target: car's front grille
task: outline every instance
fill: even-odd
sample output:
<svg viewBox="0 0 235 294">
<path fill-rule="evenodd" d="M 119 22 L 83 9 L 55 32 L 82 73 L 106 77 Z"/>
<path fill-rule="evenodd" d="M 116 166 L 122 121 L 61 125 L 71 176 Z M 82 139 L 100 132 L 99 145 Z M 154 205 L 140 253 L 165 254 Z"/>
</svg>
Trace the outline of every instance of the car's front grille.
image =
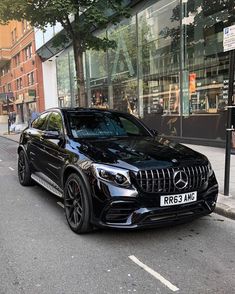
<svg viewBox="0 0 235 294">
<path fill-rule="evenodd" d="M 159 169 L 143 170 L 139 171 L 136 176 L 137 184 L 142 191 L 149 193 L 167 193 L 182 192 L 192 190 L 197 190 L 208 181 L 208 175 L 209 169 L 207 165 L 200 165 L 196 166 L 192 166 L 172 168 Z M 176 181 L 177 172 L 181 172 L 183 177 L 183 182 L 178 185 L 176 184 L 177 180 L 181 178 L 179 173 L 178 174 L 178 178 Z"/>
</svg>

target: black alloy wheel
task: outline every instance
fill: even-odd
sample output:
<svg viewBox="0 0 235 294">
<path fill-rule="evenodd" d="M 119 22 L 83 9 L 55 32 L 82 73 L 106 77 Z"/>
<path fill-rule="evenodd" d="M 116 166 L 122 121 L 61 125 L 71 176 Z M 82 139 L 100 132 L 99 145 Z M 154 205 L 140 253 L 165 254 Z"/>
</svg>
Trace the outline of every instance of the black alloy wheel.
<svg viewBox="0 0 235 294">
<path fill-rule="evenodd" d="M 85 233 L 91 231 L 90 218 L 90 213 L 91 213 L 87 190 L 83 182 L 77 174 L 71 174 L 68 178 L 65 185 L 64 192 L 64 206 L 66 218 L 71 229 L 76 233 Z"/>
<path fill-rule="evenodd" d="M 19 153 L 18 158 L 18 177 L 20 184 L 24 186 L 28 186 L 32 185 L 31 173 L 29 165 L 24 151 L 22 149 Z"/>
</svg>

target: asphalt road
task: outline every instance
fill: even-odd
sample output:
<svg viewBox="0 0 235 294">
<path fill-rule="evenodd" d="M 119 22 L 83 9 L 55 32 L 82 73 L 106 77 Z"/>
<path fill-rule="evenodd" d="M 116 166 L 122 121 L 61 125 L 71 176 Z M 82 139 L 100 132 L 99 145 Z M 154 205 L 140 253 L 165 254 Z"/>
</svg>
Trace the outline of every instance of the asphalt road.
<svg viewBox="0 0 235 294">
<path fill-rule="evenodd" d="M 16 294 L 20 293 L 35 294 L 63 294 L 83 293 L 92 294 L 111 293 L 109 294 L 130 293 L 150 294 L 155 293 L 209 293 L 230 294 L 235 292 L 235 221 L 214 214 L 183 225 L 173 226 L 166 228 L 127 232 L 112 230 L 99 230 L 86 235 L 76 235 L 69 228 L 65 219 L 63 209 L 57 202 L 61 200 L 37 185 L 30 187 L 23 187 L 18 183 L 17 174 L 17 159 L 16 152 L 17 144 L 6 139 L 0 137 L 0 294 Z"/>
</svg>

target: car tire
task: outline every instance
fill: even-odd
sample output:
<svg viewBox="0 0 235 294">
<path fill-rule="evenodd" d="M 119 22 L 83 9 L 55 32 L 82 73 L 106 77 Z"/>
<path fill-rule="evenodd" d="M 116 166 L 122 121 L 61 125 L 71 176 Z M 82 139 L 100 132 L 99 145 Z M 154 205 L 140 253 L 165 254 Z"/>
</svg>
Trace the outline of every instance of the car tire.
<svg viewBox="0 0 235 294">
<path fill-rule="evenodd" d="M 91 213 L 91 207 L 89 199 L 89 195 L 86 187 L 84 182 L 78 174 L 72 173 L 67 179 L 64 188 L 64 205 L 65 215 L 68 223 L 72 231 L 78 234 L 86 233 L 91 231 L 92 227 L 90 223 Z"/>
<path fill-rule="evenodd" d="M 33 185 L 33 182 L 31 178 L 31 173 L 28 161 L 24 151 L 22 150 L 20 150 L 18 157 L 18 177 L 19 181 L 22 186 L 29 186 Z"/>
</svg>

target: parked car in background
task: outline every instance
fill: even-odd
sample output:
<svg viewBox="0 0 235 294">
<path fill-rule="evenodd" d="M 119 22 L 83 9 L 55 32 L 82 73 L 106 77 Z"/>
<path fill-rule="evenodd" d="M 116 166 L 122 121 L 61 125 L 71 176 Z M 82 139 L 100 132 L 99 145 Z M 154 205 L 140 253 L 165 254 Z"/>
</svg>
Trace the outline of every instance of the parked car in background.
<svg viewBox="0 0 235 294">
<path fill-rule="evenodd" d="M 35 182 L 41 185 L 54 194 L 63 198 L 65 214 L 70 228 L 77 233 L 89 232 L 94 227 L 128 228 L 149 227 L 154 227 L 165 224 L 184 222 L 211 213 L 215 208 L 218 192 L 218 185 L 210 163 L 205 156 L 196 152 L 185 146 L 167 140 L 145 126 L 142 121 L 129 114 L 109 110 L 78 108 L 56 108 L 48 110 L 41 114 L 22 132 L 18 149 L 18 173 L 20 185 L 27 186 Z"/>
</svg>

